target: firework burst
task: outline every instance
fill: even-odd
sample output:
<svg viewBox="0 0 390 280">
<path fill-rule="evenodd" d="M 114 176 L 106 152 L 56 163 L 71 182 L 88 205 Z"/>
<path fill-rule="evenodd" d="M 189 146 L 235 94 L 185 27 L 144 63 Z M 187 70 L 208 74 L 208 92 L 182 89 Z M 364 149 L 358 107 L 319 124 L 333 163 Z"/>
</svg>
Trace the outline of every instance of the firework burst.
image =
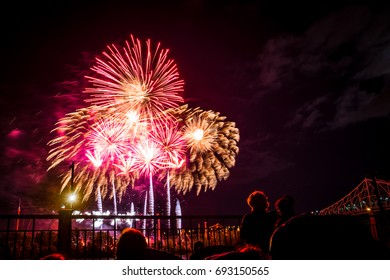
<svg viewBox="0 0 390 280">
<path fill-rule="evenodd" d="M 152 130 L 149 136 L 151 140 L 157 144 L 161 151 L 162 156 L 164 161 L 164 165 L 166 169 L 174 168 L 178 168 L 184 163 L 186 154 L 186 142 L 183 134 L 178 124 L 168 119 L 163 123 L 159 121 L 155 122 Z"/>
<path fill-rule="evenodd" d="M 171 216 L 171 201 L 170 199 L 171 195 L 170 188 L 171 190 L 170 181 L 170 170 L 174 170 L 180 168 L 185 161 L 186 143 L 182 132 L 177 124 L 174 120 L 170 121 L 168 118 L 165 123 L 157 122 L 150 136 L 161 148 L 162 153 L 165 159 L 165 168 L 161 174 L 160 179 L 164 179 L 163 178 L 165 170 L 166 176 L 166 200 L 165 211 L 166 215 Z M 167 220 L 167 225 L 170 229 L 170 220 Z"/>
<path fill-rule="evenodd" d="M 126 153 L 128 149 L 129 137 L 131 134 L 128 126 L 119 123 L 114 119 L 99 119 L 91 128 L 91 133 L 89 134 L 89 138 L 88 145 L 92 147 L 100 156 L 103 160 L 107 159 L 113 162 L 118 158 Z"/>
<path fill-rule="evenodd" d="M 181 123 L 184 136 L 187 141 L 188 149 L 188 161 L 186 166 L 177 171 L 171 172 L 171 185 L 174 185 L 177 191 L 185 193 L 191 190 L 195 185 L 197 194 L 202 190 L 215 189 L 218 181 L 225 180 L 229 177 L 230 173 L 229 169 L 235 165 L 235 158 L 239 151 L 238 145 L 239 139 L 239 131 L 235 126 L 235 122 L 225 122 L 226 117 L 222 116 L 218 113 L 213 111 L 204 111 L 199 108 L 189 109 L 187 105 L 177 108 L 174 112 Z"/>
<path fill-rule="evenodd" d="M 189 109 L 187 105 L 179 106 L 184 99 L 178 94 L 182 93 L 184 83 L 179 77 L 176 65 L 168 56 L 168 50 L 160 48 L 160 43 L 153 49 L 149 39 L 145 45 L 132 36 L 122 49 L 111 44 L 92 68 L 94 76 L 86 76 L 91 86 L 84 91 L 90 96 L 87 100 L 90 106 L 68 114 L 57 123 L 53 132 L 57 136 L 47 144 L 52 147 L 47 158 L 50 163 L 49 170 L 59 166 L 63 162 L 75 162 L 75 177 L 73 178 L 75 191 L 83 193 L 83 201 L 88 200 L 93 193 L 96 199 L 113 197 L 116 211 L 116 197 L 121 198 L 129 187 L 134 187 L 135 181 L 141 177 L 149 178 L 149 189 L 144 191 L 148 199 L 148 214 L 154 215 L 154 201 L 153 176 L 165 181 L 167 188 L 167 213 L 170 214 L 170 186 L 174 186 L 177 192 L 185 194 L 195 188 L 198 195 L 201 190 L 215 189 L 217 182 L 228 178 L 230 168 L 235 165 L 235 159 L 238 152 L 239 132 L 234 122 L 227 122 L 225 117 L 214 111 L 205 111 L 199 108 Z M 70 172 L 63 172 L 61 192 L 67 186 L 72 178 Z"/>
<path fill-rule="evenodd" d="M 90 133 L 89 129 L 93 122 L 93 118 L 90 109 L 84 108 L 68 114 L 56 123 L 56 128 L 51 131 L 56 134 L 56 137 L 47 144 L 52 147 L 47 158 L 51 163 L 49 170 L 57 166 L 61 163 L 67 160 L 70 161 L 74 160 L 77 162 L 80 156 L 80 151 L 84 145 L 86 136 Z"/>
<path fill-rule="evenodd" d="M 73 113 L 68 114 L 57 123 L 53 132 L 58 135 L 47 144 L 54 147 L 49 152 L 47 160 L 51 162 L 49 170 L 54 168 L 64 162 L 69 163 L 75 161 L 75 174 L 74 183 L 75 191 L 83 193 L 83 201 L 88 200 L 91 194 L 95 191 L 95 197 L 98 198 L 98 186 L 100 187 L 101 193 L 101 197 L 105 198 L 110 192 L 113 197 L 113 193 L 109 191 L 110 185 L 115 184 L 117 186 L 119 200 L 128 186 L 133 184 L 137 177 L 137 173 L 129 173 L 117 175 L 122 172 L 114 166 L 114 162 L 119 154 L 125 152 L 127 135 L 124 131 L 123 125 L 114 125 L 113 120 L 104 120 L 105 111 L 93 106 L 81 109 Z M 71 179 L 71 172 L 64 172 L 62 176 L 61 192 L 68 185 Z"/>
<path fill-rule="evenodd" d="M 114 45 L 108 46 L 108 52 L 103 52 L 103 59 L 97 58 L 97 64 L 91 69 L 96 73 L 95 77 L 87 77 L 90 82 L 93 86 L 85 90 L 91 97 L 86 101 L 103 108 L 125 115 L 129 112 L 134 111 L 147 118 L 154 118 L 165 110 L 174 107 L 183 102 L 183 98 L 178 94 L 182 93 L 184 82 L 179 77 L 177 67 L 173 60 L 168 59 L 168 50 L 160 48 L 159 43 L 153 52 L 150 40 L 147 40 L 146 46 L 143 46 L 140 41 L 131 36 L 131 41 L 126 41 L 126 46 L 120 49 Z"/>
</svg>

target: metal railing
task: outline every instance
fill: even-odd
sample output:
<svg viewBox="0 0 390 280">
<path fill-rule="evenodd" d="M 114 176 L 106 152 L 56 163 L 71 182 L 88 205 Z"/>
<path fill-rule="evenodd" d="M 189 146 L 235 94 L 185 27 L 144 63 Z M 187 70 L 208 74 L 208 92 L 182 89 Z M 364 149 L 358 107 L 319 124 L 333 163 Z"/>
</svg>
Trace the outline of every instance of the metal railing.
<svg viewBox="0 0 390 280">
<path fill-rule="evenodd" d="M 195 242 L 200 241 L 206 246 L 234 247 L 239 240 L 241 216 L 165 216 L 95 215 L 72 215 L 70 210 L 67 215 L 61 215 L 61 209 L 60 214 L 48 215 L 0 215 L 0 259 L 39 259 L 51 253 L 60 252 L 72 259 L 114 259 L 117 241 L 123 229 L 129 227 L 137 228 L 144 233 L 149 247 L 160 250 L 169 252 L 184 259 L 189 259 Z"/>
</svg>

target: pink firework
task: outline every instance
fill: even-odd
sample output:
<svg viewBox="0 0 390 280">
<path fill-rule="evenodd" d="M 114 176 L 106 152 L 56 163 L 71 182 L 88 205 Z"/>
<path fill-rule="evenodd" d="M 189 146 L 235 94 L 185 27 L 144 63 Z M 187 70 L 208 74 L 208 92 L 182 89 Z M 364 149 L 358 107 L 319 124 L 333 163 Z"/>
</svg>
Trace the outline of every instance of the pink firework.
<svg viewBox="0 0 390 280">
<path fill-rule="evenodd" d="M 171 216 L 171 203 L 170 196 L 171 198 L 170 189 L 170 171 L 179 168 L 183 165 L 185 161 L 186 151 L 186 147 L 185 140 L 181 131 L 175 121 L 167 119 L 165 123 L 158 121 L 155 122 L 154 128 L 150 136 L 160 147 L 163 156 L 165 161 L 164 167 L 166 170 L 166 215 Z M 170 222 L 168 219 L 168 227 L 170 227 Z"/>
<path fill-rule="evenodd" d="M 141 175 L 147 176 L 155 174 L 160 169 L 164 168 L 165 164 L 165 159 L 163 154 L 159 146 L 154 142 L 149 139 L 145 139 L 142 141 L 138 142 L 135 146 L 130 148 L 134 157 L 133 168 Z"/>
<path fill-rule="evenodd" d="M 130 152 L 128 155 L 129 156 L 123 156 L 123 155 L 118 158 L 118 163 L 113 165 L 115 166 L 121 171 L 116 174 L 118 175 L 126 175 L 131 173 L 135 174 L 136 172 L 137 171 L 133 168 L 135 159 L 134 158 L 131 154 Z M 136 177 L 135 175 L 134 177 Z"/>
<path fill-rule="evenodd" d="M 183 134 L 177 124 L 167 119 L 165 123 L 159 121 L 155 122 L 152 132 L 150 134 L 150 138 L 159 146 L 160 150 L 165 162 L 164 167 L 170 169 L 179 168 L 185 162 L 186 150 L 186 143 Z"/>
<path fill-rule="evenodd" d="M 140 41 L 131 36 L 131 42 L 126 41 L 126 46 L 119 49 L 114 45 L 108 46 L 108 52 L 103 52 L 104 59 L 97 58 L 97 64 L 91 69 L 96 73 L 96 77 L 87 77 L 93 86 L 84 90 L 92 97 L 86 100 L 86 101 L 105 109 L 124 115 L 131 111 L 135 111 L 145 118 L 154 118 L 167 109 L 178 106 L 178 104 L 183 102 L 183 98 L 178 94 L 182 93 L 184 82 L 179 78 L 179 74 L 176 65 L 172 59 L 168 59 L 168 49 L 160 49 L 159 43 L 153 52 L 150 40 L 147 40 L 146 45 L 143 47 Z"/>
<path fill-rule="evenodd" d="M 142 175 L 149 176 L 148 211 L 150 215 L 154 215 L 154 201 L 153 176 L 156 172 L 164 168 L 165 164 L 164 157 L 159 146 L 154 142 L 147 138 L 141 140 L 136 146 L 131 148 L 132 152 L 134 156 L 134 161 L 133 165 L 134 169 L 138 171 Z"/>
<path fill-rule="evenodd" d="M 99 151 L 95 150 L 92 152 L 89 150 L 87 150 L 86 155 L 87 159 L 88 158 L 95 168 L 99 168 L 102 164 L 103 162 L 101 155 Z"/>
<path fill-rule="evenodd" d="M 92 128 L 91 134 L 89 136 L 89 145 L 94 149 L 94 153 L 99 155 L 99 159 L 104 160 L 109 160 L 113 162 L 118 158 L 123 155 L 127 153 L 128 149 L 129 142 L 129 131 L 128 127 L 124 125 L 119 123 L 112 119 L 100 119 Z"/>
</svg>

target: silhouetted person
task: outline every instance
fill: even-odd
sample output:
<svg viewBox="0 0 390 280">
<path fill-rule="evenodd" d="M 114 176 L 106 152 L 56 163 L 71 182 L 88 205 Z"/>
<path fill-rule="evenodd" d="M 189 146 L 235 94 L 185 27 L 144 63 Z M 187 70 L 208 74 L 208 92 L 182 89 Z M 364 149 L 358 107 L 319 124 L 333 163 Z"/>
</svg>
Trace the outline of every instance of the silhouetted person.
<svg viewBox="0 0 390 280">
<path fill-rule="evenodd" d="M 289 195 L 285 195 L 277 200 L 275 203 L 275 207 L 277 215 L 275 226 L 275 228 L 277 228 L 284 223 L 294 216 L 296 215 L 294 208 L 295 200 Z"/>
<path fill-rule="evenodd" d="M 241 242 L 248 244 L 254 245 L 260 247 L 263 253 L 267 254 L 269 250 L 269 241 L 274 229 L 274 225 L 276 220 L 276 214 L 273 210 L 272 212 L 268 211 L 269 204 L 267 196 L 261 191 L 253 191 L 247 199 L 247 203 L 251 210 L 249 214 L 244 215 L 241 223 L 240 234 Z"/>
<path fill-rule="evenodd" d="M 147 244 L 146 239 L 142 232 L 136 229 L 132 228 L 127 228 L 122 231 L 117 244 L 116 255 L 116 260 L 167 260 L 181 260 L 181 258 L 171 253 L 151 248 L 149 248 Z"/>
<path fill-rule="evenodd" d="M 127 228 L 122 231 L 117 244 L 116 253 L 116 258 L 119 260 L 139 260 L 146 259 L 147 251 L 147 243 L 145 238 L 143 234 L 139 230 L 132 228 Z"/>
<path fill-rule="evenodd" d="M 374 240 L 368 228 L 354 216 L 330 215 L 323 216 L 306 214 L 296 216 L 292 218 L 275 230 L 274 234 L 271 238 L 270 253 L 272 259 L 281 260 L 348 260 L 389 259 L 388 250 L 378 242 Z"/>
</svg>

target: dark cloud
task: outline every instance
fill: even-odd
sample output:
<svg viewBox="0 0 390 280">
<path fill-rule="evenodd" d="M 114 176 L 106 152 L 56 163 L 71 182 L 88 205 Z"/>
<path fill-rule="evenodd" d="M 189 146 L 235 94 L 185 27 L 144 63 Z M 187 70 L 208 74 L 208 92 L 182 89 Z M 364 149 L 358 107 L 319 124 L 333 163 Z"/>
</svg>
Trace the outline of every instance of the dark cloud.
<svg viewBox="0 0 390 280">
<path fill-rule="evenodd" d="M 247 109 L 241 125 L 243 137 L 241 160 L 235 170 L 241 174 L 252 170 L 253 186 L 259 186 L 263 183 L 276 186 L 279 190 L 269 190 L 272 195 L 279 195 L 280 190 L 291 191 L 301 201 L 308 204 L 325 206 L 343 195 L 364 177 L 376 170 L 383 176 L 390 170 L 385 157 L 388 150 L 383 143 L 388 137 L 384 136 L 385 131 L 390 129 L 388 124 L 390 108 L 389 71 L 390 30 L 389 7 L 378 8 L 366 5 L 348 5 L 329 13 L 315 21 L 302 32 L 282 33 L 269 39 L 260 50 L 255 63 L 250 65 L 247 93 L 251 93 L 235 99 L 236 103 Z M 325 194 L 330 192 L 339 194 L 328 198 Z M 330 182 L 337 176 L 337 183 Z M 320 177 L 322 182 L 318 183 Z"/>
<path fill-rule="evenodd" d="M 349 6 L 318 21 L 301 35 L 287 35 L 274 38 L 268 41 L 261 52 L 257 61 L 258 74 L 255 98 L 261 98 L 265 95 L 275 95 L 277 99 L 285 97 L 288 101 L 293 97 L 297 99 L 296 106 L 292 101 L 290 111 L 285 114 L 287 126 L 296 126 L 305 129 L 312 129 L 325 130 L 343 127 L 347 125 L 377 117 L 386 117 L 390 109 L 390 102 L 378 102 L 388 100 L 389 91 L 388 84 L 390 68 L 389 64 L 390 40 L 390 22 L 388 18 L 388 9 L 381 11 L 372 11 L 368 6 Z"/>
<path fill-rule="evenodd" d="M 238 164 L 232 171 L 233 173 L 240 174 L 240 177 L 236 178 L 238 180 L 232 180 L 232 184 L 244 184 L 253 183 L 254 181 L 258 181 L 269 176 L 273 173 L 277 173 L 295 164 L 288 159 L 284 158 L 276 153 L 274 145 L 271 143 L 276 140 L 268 134 L 264 136 L 261 136 L 245 139 L 240 142 L 240 152 L 237 158 Z"/>
</svg>

